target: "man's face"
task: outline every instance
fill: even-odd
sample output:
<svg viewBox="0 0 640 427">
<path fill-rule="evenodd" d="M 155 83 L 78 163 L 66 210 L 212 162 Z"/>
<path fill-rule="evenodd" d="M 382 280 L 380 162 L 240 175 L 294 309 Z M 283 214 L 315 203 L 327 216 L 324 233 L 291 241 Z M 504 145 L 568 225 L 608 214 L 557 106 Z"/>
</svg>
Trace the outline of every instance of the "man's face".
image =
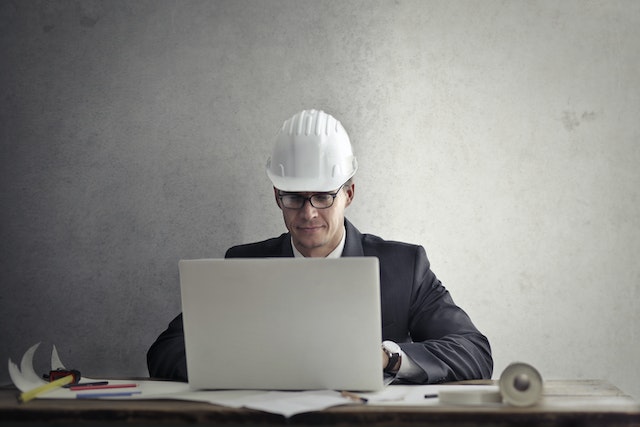
<svg viewBox="0 0 640 427">
<path fill-rule="evenodd" d="M 328 194 L 310 192 L 296 193 L 281 192 L 274 188 L 276 201 L 282 212 L 285 224 L 291 234 L 294 245 L 305 257 L 325 257 L 336 248 L 342 238 L 344 230 L 344 212 L 353 200 L 355 185 L 351 183 L 344 186 L 337 194 L 331 206 L 323 209 L 312 206 L 309 200 L 306 200 L 301 208 L 295 209 L 284 207 L 279 195 L 293 194 L 307 198 L 315 194 Z"/>
</svg>

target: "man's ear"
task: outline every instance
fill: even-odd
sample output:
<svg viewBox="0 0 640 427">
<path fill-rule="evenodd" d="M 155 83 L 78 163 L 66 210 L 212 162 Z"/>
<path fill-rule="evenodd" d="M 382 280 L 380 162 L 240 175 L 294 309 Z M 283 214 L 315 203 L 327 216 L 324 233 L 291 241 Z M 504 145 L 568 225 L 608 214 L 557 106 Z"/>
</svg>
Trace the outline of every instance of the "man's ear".
<svg viewBox="0 0 640 427">
<path fill-rule="evenodd" d="M 347 200 L 345 204 L 345 207 L 350 205 L 354 198 L 355 194 L 355 183 L 352 182 L 349 186 L 346 186 L 342 189 L 344 190 L 347 197 Z"/>
</svg>

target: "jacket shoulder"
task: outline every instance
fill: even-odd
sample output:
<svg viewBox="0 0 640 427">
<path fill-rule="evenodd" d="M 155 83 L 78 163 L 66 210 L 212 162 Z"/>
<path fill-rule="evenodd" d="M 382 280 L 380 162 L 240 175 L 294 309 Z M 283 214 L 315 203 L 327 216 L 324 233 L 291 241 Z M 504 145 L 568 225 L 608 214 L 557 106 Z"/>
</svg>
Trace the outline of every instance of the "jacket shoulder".
<svg viewBox="0 0 640 427">
<path fill-rule="evenodd" d="M 257 242 L 234 246 L 228 249 L 225 255 L 225 258 L 243 258 L 266 257 L 270 257 L 285 256 L 283 247 L 289 235 L 285 233 L 280 236 Z"/>
<path fill-rule="evenodd" d="M 362 234 L 362 242 L 365 255 L 371 255 L 391 253 L 399 255 L 406 254 L 404 255 L 415 254 L 415 252 L 420 250 L 421 246 L 409 243 L 390 240 L 386 240 L 378 236 L 370 234 Z"/>
</svg>

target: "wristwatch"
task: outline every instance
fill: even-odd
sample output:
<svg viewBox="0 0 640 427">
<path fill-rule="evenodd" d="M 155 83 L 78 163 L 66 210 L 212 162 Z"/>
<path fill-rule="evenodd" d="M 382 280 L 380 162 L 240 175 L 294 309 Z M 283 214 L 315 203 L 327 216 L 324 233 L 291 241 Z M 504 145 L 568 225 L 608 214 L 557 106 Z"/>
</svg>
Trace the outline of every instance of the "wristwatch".
<svg viewBox="0 0 640 427">
<path fill-rule="evenodd" d="M 395 367 L 401 359 L 401 350 L 398 344 L 392 341 L 383 341 L 382 346 L 383 351 L 388 355 L 389 361 L 387 365 L 384 369 L 384 372 L 393 374 L 397 373 L 397 370 L 394 370 Z"/>
</svg>

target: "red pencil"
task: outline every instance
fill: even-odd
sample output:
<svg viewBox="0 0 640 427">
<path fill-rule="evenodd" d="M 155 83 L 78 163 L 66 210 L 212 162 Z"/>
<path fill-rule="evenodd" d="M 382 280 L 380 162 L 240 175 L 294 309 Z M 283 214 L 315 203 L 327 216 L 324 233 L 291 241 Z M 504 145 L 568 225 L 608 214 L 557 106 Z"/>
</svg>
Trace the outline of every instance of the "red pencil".
<svg viewBox="0 0 640 427">
<path fill-rule="evenodd" d="M 137 384 L 133 383 L 127 383 L 125 384 L 119 384 L 97 385 L 90 385 L 84 386 L 80 384 L 75 386 L 70 387 L 70 390 L 75 391 L 92 390 L 101 389 L 105 389 L 124 388 L 137 387 Z"/>
</svg>

